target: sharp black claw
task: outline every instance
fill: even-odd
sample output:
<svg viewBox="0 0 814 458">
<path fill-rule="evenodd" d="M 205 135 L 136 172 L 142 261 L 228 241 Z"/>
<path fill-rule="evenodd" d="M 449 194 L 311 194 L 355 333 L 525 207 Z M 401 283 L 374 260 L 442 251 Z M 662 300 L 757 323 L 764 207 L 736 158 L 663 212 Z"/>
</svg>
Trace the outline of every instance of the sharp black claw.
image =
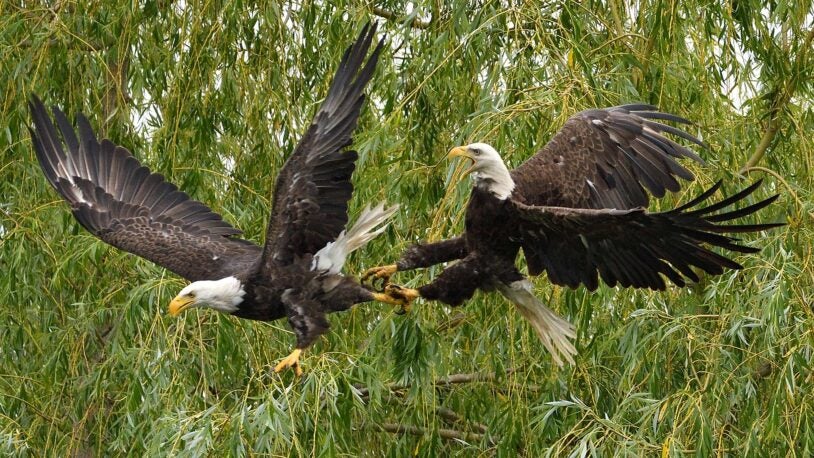
<svg viewBox="0 0 814 458">
<path fill-rule="evenodd" d="M 368 290 L 381 293 L 384 292 L 390 283 L 390 275 L 386 274 L 380 269 L 373 268 L 365 272 L 361 278 L 360 283 Z"/>
<path fill-rule="evenodd" d="M 378 287 L 377 283 L 378 277 L 375 269 L 368 269 L 363 275 L 360 280 L 361 285 L 370 291 L 379 292 L 383 292 L 383 289 Z"/>
</svg>

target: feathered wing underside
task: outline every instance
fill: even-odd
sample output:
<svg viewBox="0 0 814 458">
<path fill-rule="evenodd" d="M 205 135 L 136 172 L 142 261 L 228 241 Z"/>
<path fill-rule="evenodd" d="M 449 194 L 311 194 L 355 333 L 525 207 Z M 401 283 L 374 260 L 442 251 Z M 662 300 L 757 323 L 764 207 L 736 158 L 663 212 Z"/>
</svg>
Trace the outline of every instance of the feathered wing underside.
<svg viewBox="0 0 814 458">
<path fill-rule="evenodd" d="M 203 204 L 192 199 L 174 185 L 138 162 L 128 150 L 107 140 L 98 141 L 87 119 L 81 114 L 77 116 L 78 136 L 62 111 L 53 108 L 55 125 L 41 101 L 35 95 L 29 104 L 35 127 L 30 131 L 37 158 L 48 181 L 71 206 L 74 215 L 83 227 L 107 243 L 152 261 L 190 280 L 213 279 L 237 265 L 247 264 L 260 255 L 260 248 L 246 241 L 230 237 L 240 232 Z"/>
<path fill-rule="evenodd" d="M 363 89 L 372 76 L 383 45 L 380 41 L 369 59 L 364 63 L 377 27 L 365 27 L 354 44 L 346 50 L 327 95 L 312 123 L 277 177 L 272 212 L 264 252 L 264 263 L 286 264 L 298 256 L 315 253 L 338 236 L 348 221 L 347 204 L 352 194 L 351 178 L 358 155 L 355 151 L 343 151 L 351 142 L 364 98 Z"/>
<path fill-rule="evenodd" d="M 676 161 L 682 157 L 704 163 L 695 153 L 664 135 L 669 133 L 701 146 L 705 146 L 700 140 L 681 130 L 657 121 L 663 120 L 686 124 L 691 122 L 678 116 L 656 111 L 656 107 L 648 105 L 625 105 L 604 109 L 591 109 L 573 115 L 544 148 L 511 172 L 515 185 L 514 195 L 528 205 L 553 206 L 576 208 L 605 208 L 628 209 L 648 206 L 648 192 L 661 198 L 667 190 L 675 192 L 681 188 L 678 179 L 693 180 L 693 174 Z"/>
<path fill-rule="evenodd" d="M 759 249 L 737 244 L 738 240 L 724 234 L 763 231 L 783 224 L 732 224 L 731 220 L 754 213 L 777 199 L 776 195 L 739 209 L 730 208 L 753 193 L 759 185 L 760 181 L 716 203 L 696 208 L 710 198 L 720 186 L 720 182 L 683 206 L 667 212 L 650 213 L 641 208 L 629 210 L 601 209 L 585 209 L 533 206 L 513 202 L 522 221 L 520 230 L 525 257 L 539 260 L 539 265 L 528 264 L 530 273 L 535 276 L 545 270 L 552 283 L 576 288 L 580 283 L 592 290 L 596 288 L 600 277 L 607 285 L 665 290 L 664 277 L 683 287 L 687 280 L 698 281 L 699 277 L 691 268 L 698 268 L 710 274 L 721 274 L 724 268 L 741 269 L 741 264 L 711 250 L 715 247 L 735 252 L 752 253 Z"/>
</svg>

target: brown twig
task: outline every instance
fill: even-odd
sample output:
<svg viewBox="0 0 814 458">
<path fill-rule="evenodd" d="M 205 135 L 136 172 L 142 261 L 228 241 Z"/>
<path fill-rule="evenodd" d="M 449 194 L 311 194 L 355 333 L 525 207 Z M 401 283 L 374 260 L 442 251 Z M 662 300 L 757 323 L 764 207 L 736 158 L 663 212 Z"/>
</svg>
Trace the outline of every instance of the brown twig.
<svg viewBox="0 0 814 458">
<path fill-rule="evenodd" d="M 467 383 L 493 380 L 498 376 L 493 372 L 488 373 L 468 373 L 454 374 L 438 379 L 433 383 L 437 386 Z M 506 370 L 505 375 L 509 375 L 515 371 L 514 367 Z"/>
<path fill-rule="evenodd" d="M 382 18 L 399 22 L 404 22 L 403 18 L 395 13 L 383 9 L 378 7 L 373 7 L 373 14 Z M 423 21 L 417 18 L 413 18 L 413 19 L 410 23 L 411 27 L 422 29 L 428 29 L 433 21 Z"/>
<path fill-rule="evenodd" d="M 460 425 L 476 431 L 478 434 L 488 435 L 488 428 L 485 424 L 478 422 L 469 420 L 463 417 L 451 409 L 443 406 L 437 406 L 436 411 L 437 415 L 442 419 L 452 424 Z M 391 401 L 402 398 L 399 393 L 389 392 L 382 398 L 387 401 Z M 494 436 L 489 435 L 490 443 L 495 441 Z"/>
<path fill-rule="evenodd" d="M 454 374 L 437 379 L 433 383 L 436 387 L 449 385 L 488 381 L 494 380 L 497 376 L 494 372 L 482 373 L 464 373 Z M 353 384 L 354 388 L 357 389 L 360 397 L 365 398 L 369 397 L 369 388 L 359 384 Z M 407 389 L 412 385 L 393 383 L 386 386 L 392 392 Z M 506 370 L 505 375 L 509 375 L 515 371 L 514 367 Z"/>
<path fill-rule="evenodd" d="M 452 329 L 456 327 L 462 323 L 467 319 L 467 315 L 464 313 L 458 312 L 446 321 L 439 325 L 436 329 L 437 332 L 443 332 Z"/>
<path fill-rule="evenodd" d="M 479 441 L 486 435 L 489 443 L 494 444 L 495 439 L 488 435 L 488 427 L 482 423 L 467 420 L 449 408 L 440 406 L 435 409 L 439 417 L 453 424 L 458 424 L 468 426 L 478 432 L 477 433 L 443 429 L 438 430 L 441 437 L 447 439 L 457 439 Z M 454 374 L 437 379 L 433 382 L 433 386 L 440 387 L 461 384 L 494 380 L 498 376 L 493 372 L 487 373 L 466 373 Z M 426 430 L 413 426 L 387 423 L 381 427 L 384 431 L 403 434 L 424 435 Z M 398 396 L 398 392 L 411 386 L 407 384 L 387 384 L 388 391 L 385 396 L 386 400 Z M 370 397 L 370 389 L 355 383 L 354 388 L 358 390 L 359 397 L 364 401 Z M 510 368 L 504 374 L 511 374 L 516 369 Z"/>
<path fill-rule="evenodd" d="M 487 434 L 488 429 L 487 426 L 481 423 L 468 421 L 452 410 L 448 408 L 439 406 L 436 410 L 438 416 L 447 421 L 453 424 L 468 424 L 470 425 L 481 434 Z"/>
<path fill-rule="evenodd" d="M 408 434 L 418 436 L 424 436 L 431 432 L 427 430 L 413 425 L 407 425 L 396 423 L 384 423 L 376 426 L 379 430 L 392 433 L 401 434 Z M 441 438 L 449 440 L 459 440 L 475 442 L 480 441 L 484 438 L 483 434 L 440 428 L 442 429 L 438 429 L 438 434 Z"/>
</svg>

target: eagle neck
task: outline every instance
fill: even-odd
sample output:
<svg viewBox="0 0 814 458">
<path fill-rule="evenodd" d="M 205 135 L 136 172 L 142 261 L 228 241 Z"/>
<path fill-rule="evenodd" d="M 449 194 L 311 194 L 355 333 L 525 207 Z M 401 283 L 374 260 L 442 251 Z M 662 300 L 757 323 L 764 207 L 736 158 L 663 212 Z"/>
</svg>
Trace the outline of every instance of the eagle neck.
<svg viewBox="0 0 814 458">
<path fill-rule="evenodd" d="M 495 164 L 486 169 L 476 171 L 471 174 L 476 188 L 488 192 L 499 200 L 505 200 L 510 197 L 515 187 L 515 183 L 504 163 L 500 162 L 499 164 Z"/>
</svg>

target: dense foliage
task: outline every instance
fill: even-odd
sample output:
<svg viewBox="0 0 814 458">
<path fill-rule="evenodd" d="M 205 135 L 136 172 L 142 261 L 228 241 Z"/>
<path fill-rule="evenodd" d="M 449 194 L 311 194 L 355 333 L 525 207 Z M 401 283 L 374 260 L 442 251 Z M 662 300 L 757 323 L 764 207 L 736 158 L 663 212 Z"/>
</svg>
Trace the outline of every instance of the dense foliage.
<svg viewBox="0 0 814 458">
<path fill-rule="evenodd" d="M 118 455 L 422 455 L 707 455 L 762 456 L 767 452 L 810 456 L 814 450 L 812 348 L 814 121 L 812 110 L 812 8 L 809 2 L 747 0 L 721 4 L 695 1 L 473 2 L 349 2 L 153 1 L 121 2 L 3 0 L 0 4 L 0 351 L 0 455 Z M 390 307 L 371 303 L 331 317 L 332 331 L 306 354 L 304 378 L 273 374 L 272 366 L 292 349 L 293 337 L 285 322 L 253 323 L 207 311 L 191 311 L 178 320 L 166 316 L 166 304 L 185 283 L 159 267 L 105 245 L 80 228 L 41 174 L 28 139 L 27 97 L 32 91 L 69 113 L 85 112 L 96 127 L 261 243 L 275 175 L 314 113 L 342 52 L 365 22 L 377 17 L 388 40 L 355 141 L 360 154 L 352 216 L 367 202 L 385 200 L 404 206 L 389 231 L 353 257 L 347 272 L 390 262 L 412 241 L 445 237 L 459 231 L 469 186 L 442 157 L 451 146 L 476 139 L 491 142 L 513 166 L 532 154 L 577 110 L 641 100 L 696 121 L 693 131 L 708 143 L 705 167 L 688 164 L 699 177 L 681 193 L 652 205 L 666 207 L 722 177 L 727 193 L 761 177 L 766 183 L 755 199 L 780 192 L 779 202 L 759 214 L 763 221 L 786 221 L 788 226 L 748 240 L 763 252 L 736 258 L 746 267 L 691 287 L 659 293 L 601 288 L 595 293 L 554 287 L 536 278 L 537 293 L 579 327 L 577 364 L 558 370 L 521 317 L 497 294 L 481 294 L 458 310 L 420 301 L 410 316 L 397 316 Z M 415 286 L 438 273 L 399 274 L 397 280 Z"/>
</svg>

